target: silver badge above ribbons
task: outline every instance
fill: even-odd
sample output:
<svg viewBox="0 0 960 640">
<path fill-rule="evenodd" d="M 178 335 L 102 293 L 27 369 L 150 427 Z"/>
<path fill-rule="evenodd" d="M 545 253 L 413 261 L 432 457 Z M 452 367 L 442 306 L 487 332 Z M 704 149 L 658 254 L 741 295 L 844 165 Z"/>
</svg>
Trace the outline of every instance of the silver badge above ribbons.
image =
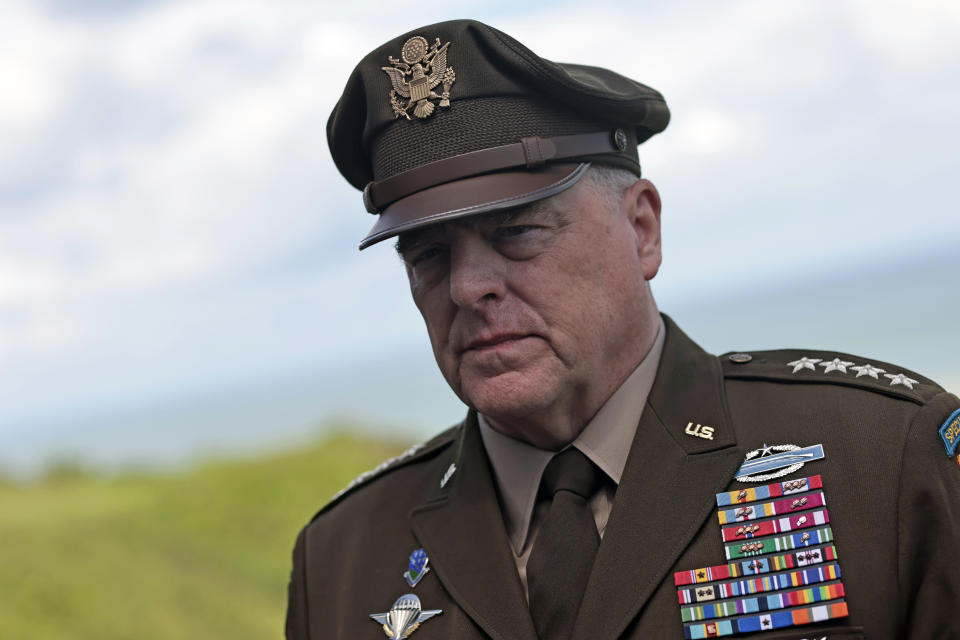
<svg viewBox="0 0 960 640">
<path fill-rule="evenodd" d="M 397 599 L 389 612 L 374 614 L 370 614 L 371 618 L 381 624 L 386 636 L 392 640 L 397 640 L 408 638 L 419 626 L 423 622 L 442 613 L 442 610 L 422 610 L 420 599 L 415 594 L 404 594 Z"/>
<path fill-rule="evenodd" d="M 769 446 L 764 444 L 762 448 L 751 451 L 746 454 L 746 459 L 736 473 L 735 480 L 742 482 L 760 482 L 787 475 L 800 469 L 805 463 L 825 458 L 824 448 L 822 444 L 801 448 L 796 445 L 775 445 Z"/>
</svg>

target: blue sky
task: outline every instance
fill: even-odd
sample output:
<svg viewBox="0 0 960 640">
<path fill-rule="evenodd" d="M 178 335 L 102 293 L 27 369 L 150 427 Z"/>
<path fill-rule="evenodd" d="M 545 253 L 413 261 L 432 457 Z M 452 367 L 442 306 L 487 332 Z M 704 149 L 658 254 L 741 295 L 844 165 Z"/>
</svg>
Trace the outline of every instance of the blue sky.
<svg viewBox="0 0 960 640">
<path fill-rule="evenodd" d="M 355 248 L 373 221 L 329 160 L 323 126 L 350 70 L 366 52 L 400 33 L 434 21 L 471 15 L 506 31 L 546 58 L 607 66 L 662 90 L 674 115 L 668 131 L 640 147 L 641 161 L 663 196 L 666 261 L 654 289 L 663 309 L 694 317 L 703 300 L 743 322 L 728 325 L 729 346 L 711 335 L 704 344 L 718 350 L 743 346 L 753 335 L 749 305 L 779 299 L 763 335 L 769 346 L 831 341 L 900 356 L 896 337 L 939 326 L 927 340 L 943 348 L 907 351 L 907 365 L 952 375 L 960 344 L 943 320 L 955 310 L 960 220 L 954 205 L 960 131 L 960 5 L 950 2 L 712 3 L 442 3 L 439 7 L 387 2 L 342 3 L 333 11 L 327 3 L 111 2 L 21 2 L 6 5 L 0 35 L 0 438 L 56 424 L 58 432 L 99 416 L 326 371 L 361 362 L 382 369 L 429 371 L 426 335 L 410 300 L 402 270 L 388 243 L 360 253 Z M 844 335 L 790 324 L 791 305 L 817 305 L 775 294 L 836 283 L 836 301 L 873 290 L 871 310 Z M 930 304 L 883 333 L 884 309 L 897 310 L 898 300 L 882 300 L 886 279 L 907 273 L 944 283 L 922 300 Z M 337 413 L 368 413 L 359 372 L 351 406 L 337 406 Z M 437 378 L 423 379 L 424 394 L 437 392 Z M 878 345 L 862 343 L 866 324 Z M 412 397 L 414 407 L 432 396 Z"/>
</svg>

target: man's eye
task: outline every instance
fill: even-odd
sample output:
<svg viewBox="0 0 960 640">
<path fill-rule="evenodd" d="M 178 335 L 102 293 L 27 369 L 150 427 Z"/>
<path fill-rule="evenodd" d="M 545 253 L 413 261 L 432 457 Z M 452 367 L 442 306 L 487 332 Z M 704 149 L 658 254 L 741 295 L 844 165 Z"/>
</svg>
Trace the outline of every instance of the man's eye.
<svg viewBox="0 0 960 640">
<path fill-rule="evenodd" d="M 416 251 L 408 260 L 409 265 L 414 267 L 424 264 L 442 255 L 443 249 L 437 246 L 430 246 L 420 250 Z"/>
<path fill-rule="evenodd" d="M 515 237 L 524 234 L 537 228 L 532 225 L 510 225 L 508 226 L 499 227 L 496 232 L 498 237 Z"/>
</svg>

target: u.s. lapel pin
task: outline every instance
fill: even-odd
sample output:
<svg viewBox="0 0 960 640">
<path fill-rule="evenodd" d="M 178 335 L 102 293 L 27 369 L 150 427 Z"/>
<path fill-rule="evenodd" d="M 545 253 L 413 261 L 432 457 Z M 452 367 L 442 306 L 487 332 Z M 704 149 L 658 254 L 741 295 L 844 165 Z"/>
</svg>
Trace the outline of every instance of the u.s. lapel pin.
<svg viewBox="0 0 960 640">
<path fill-rule="evenodd" d="M 703 439 L 710 440 L 714 440 L 714 428 L 709 426 L 698 424 L 700 423 L 689 422 L 684 431 L 688 435 L 695 436 Z"/>
<path fill-rule="evenodd" d="M 370 614 L 371 618 L 380 624 L 388 638 L 392 640 L 400 640 L 408 637 L 425 621 L 442 613 L 442 610 L 423 610 L 419 598 L 413 594 L 404 594 L 395 601 L 390 611 L 382 613 Z"/>
<path fill-rule="evenodd" d="M 429 570 L 428 566 L 429 560 L 423 548 L 419 548 L 412 552 L 409 559 L 408 569 L 404 572 L 403 576 L 411 588 L 415 587 Z"/>
</svg>

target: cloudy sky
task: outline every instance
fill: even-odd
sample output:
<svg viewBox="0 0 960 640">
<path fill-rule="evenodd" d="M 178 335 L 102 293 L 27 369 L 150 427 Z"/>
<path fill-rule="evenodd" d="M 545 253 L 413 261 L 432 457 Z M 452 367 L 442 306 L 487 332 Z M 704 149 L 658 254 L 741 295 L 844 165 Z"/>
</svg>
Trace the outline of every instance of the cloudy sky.
<svg viewBox="0 0 960 640">
<path fill-rule="evenodd" d="M 359 254 L 355 247 L 373 221 L 327 157 L 325 121 L 356 61 L 380 43 L 424 23 L 473 16 L 509 33 L 546 58 L 607 66 L 663 91 L 674 115 L 668 131 L 641 147 L 641 162 L 663 195 L 666 262 L 654 289 L 662 307 L 694 323 L 704 309 L 736 315 L 730 344 L 707 335 L 706 346 L 720 351 L 750 345 L 752 316 L 763 316 L 765 347 L 810 344 L 807 338 L 834 337 L 840 349 L 846 336 L 788 326 L 792 306 L 813 309 L 817 299 L 784 297 L 783 291 L 850 282 L 830 295 L 841 301 L 869 290 L 873 306 L 845 325 L 854 343 L 859 325 L 884 338 L 871 351 L 898 355 L 896 338 L 919 334 L 957 310 L 953 276 L 960 276 L 960 218 L 955 205 L 960 131 L 960 4 L 952 1 L 710 2 L 542 2 L 424 3 L 216 2 L 17 0 L 5 3 L 0 28 L 0 438 L 57 423 L 62 430 L 86 417 L 172 402 L 178 398 L 368 363 L 402 372 L 401 360 L 414 352 L 427 371 L 426 338 L 389 242 Z M 940 282 L 904 317 L 901 300 L 877 300 L 897 275 L 917 273 L 916 280 Z M 935 348 L 905 364 L 949 373 L 960 354 L 956 333 L 940 331 Z M 776 312 L 749 308 L 768 294 L 781 294 Z M 885 309 L 899 316 L 883 331 Z M 824 308 L 823 326 L 836 319 Z M 782 336 L 769 330 L 784 321 Z M 914 290 L 909 278 L 898 291 Z"/>
</svg>

